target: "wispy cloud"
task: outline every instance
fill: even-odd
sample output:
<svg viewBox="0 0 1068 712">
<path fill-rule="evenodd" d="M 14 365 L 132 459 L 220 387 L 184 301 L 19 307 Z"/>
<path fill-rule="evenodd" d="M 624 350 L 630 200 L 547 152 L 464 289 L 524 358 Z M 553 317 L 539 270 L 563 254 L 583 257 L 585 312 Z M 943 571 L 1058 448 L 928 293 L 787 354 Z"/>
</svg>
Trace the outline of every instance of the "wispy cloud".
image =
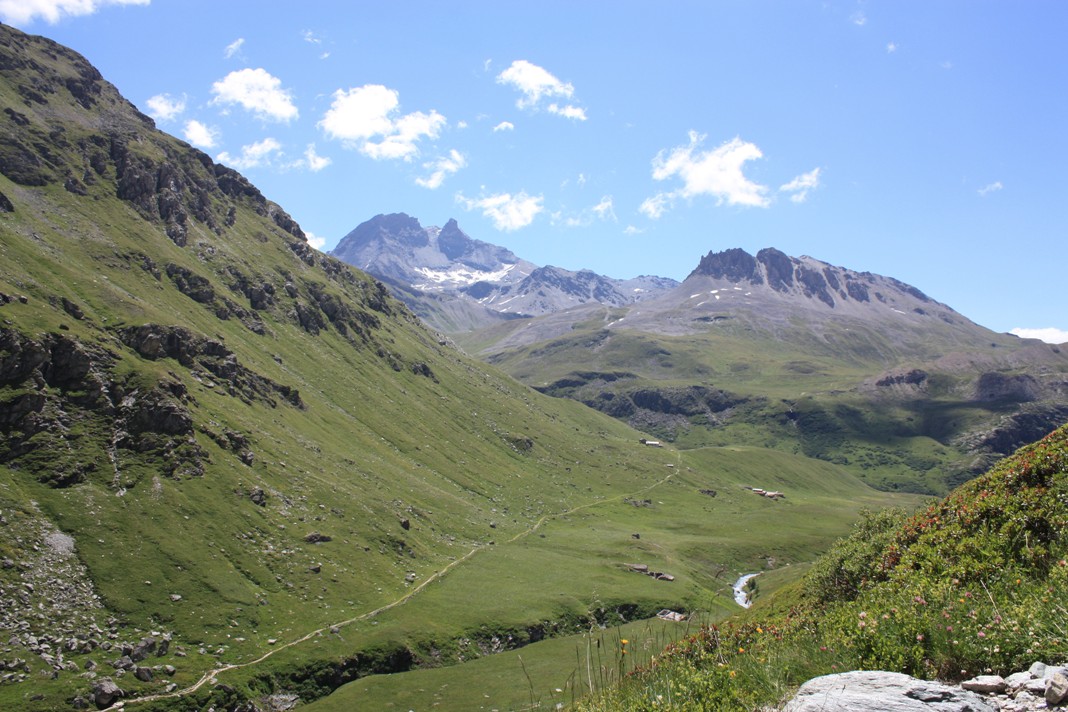
<svg viewBox="0 0 1068 712">
<path fill-rule="evenodd" d="M 270 164 L 273 156 L 281 151 L 281 144 L 273 138 L 268 137 L 260 141 L 242 147 L 240 156 L 234 156 L 225 151 L 217 155 L 218 161 L 239 170 L 245 170 Z"/>
<path fill-rule="evenodd" d="M 659 193 L 644 200 L 639 207 L 639 212 L 645 215 L 651 219 L 658 219 L 668 210 L 673 206 L 673 195 L 666 193 Z"/>
<path fill-rule="evenodd" d="M 564 218 L 563 223 L 568 227 L 586 227 L 598 221 L 606 221 L 617 222 L 618 220 L 614 210 L 614 204 L 612 196 L 603 196 L 598 203 L 583 210 L 579 214 Z"/>
<path fill-rule="evenodd" d="M 148 5 L 151 0 L 0 0 L 0 18 L 6 23 L 17 26 L 25 26 L 39 17 L 50 24 L 55 24 L 65 17 L 90 15 L 109 5 Z"/>
<path fill-rule="evenodd" d="M 660 151 L 652 162 L 652 177 L 659 182 L 675 177 L 682 181 L 682 186 L 675 190 L 658 194 L 644 201 L 638 210 L 649 217 L 656 219 L 672 206 L 676 199 L 706 195 L 716 198 L 717 203 L 754 207 L 767 207 L 770 203 L 767 187 L 751 181 L 742 172 L 745 162 L 761 158 L 763 154 L 756 145 L 736 138 L 726 142 L 713 150 L 698 150 L 705 137 L 691 130 L 688 145 Z"/>
<path fill-rule="evenodd" d="M 497 76 L 498 83 L 512 86 L 522 94 L 515 104 L 522 109 L 532 109 L 538 106 L 540 101 L 544 98 L 558 97 L 570 100 L 574 94 L 573 84 L 563 82 L 545 69 L 526 60 L 517 60 Z M 547 108 L 550 113 L 574 120 L 585 121 L 587 117 L 585 109 L 573 104 L 561 104 L 553 101 Z"/>
<path fill-rule="evenodd" d="M 149 115 L 155 119 L 161 121 L 168 121 L 173 119 L 183 113 L 186 107 L 186 101 L 185 97 L 177 98 L 172 97 L 168 94 L 157 94 L 146 101 Z"/>
<path fill-rule="evenodd" d="M 476 199 L 469 199 L 458 193 L 455 199 L 468 210 L 480 209 L 486 217 L 491 219 L 498 230 L 507 231 L 514 231 L 530 225 L 538 214 L 544 211 L 542 196 L 531 196 L 522 191 L 515 195 L 508 193 L 501 193 Z"/>
<path fill-rule="evenodd" d="M 563 117 L 575 120 L 584 121 L 588 119 L 584 109 L 573 105 L 569 105 L 561 106 L 555 103 L 551 103 L 547 108 L 549 112 Z"/>
<path fill-rule="evenodd" d="M 789 193 L 790 200 L 796 203 L 802 203 L 807 200 L 809 192 L 819 187 L 820 183 L 820 175 L 821 169 L 818 167 L 811 171 L 798 176 L 791 181 L 781 186 L 778 191 Z"/>
<path fill-rule="evenodd" d="M 867 17 L 863 11 L 859 11 L 850 16 L 850 20 L 853 24 L 861 27 L 866 25 L 868 21 Z"/>
<path fill-rule="evenodd" d="M 994 192 L 1002 190 L 1004 186 L 1000 181 L 996 181 L 978 189 L 978 193 L 982 198 Z"/>
<path fill-rule="evenodd" d="M 1038 339 L 1050 344 L 1064 344 L 1068 343 L 1068 330 L 1049 327 L 1047 328 L 1013 328 L 1010 333 L 1023 338 Z"/>
<path fill-rule="evenodd" d="M 493 132 L 508 131 L 514 130 L 514 124 L 508 121 L 503 121 L 492 128 Z"/>
<path fill-rule="evenodd" d="M 311 172 L 319 172 L 331 164 L 332 160 L 328 157 L 324 157 L 317 154 L 315 144 L 313 143 L 307 145 L 304 155 L 304 166 L 308 168 Z"/>
<path fill-rule="evenodd" d="M 191 144 L 200 148 L 209 149 L 215 147 L 218 141 L 219 133 L 217 129 L 208 126 L 197 120 L 190 120 L 185 125 L 183 133 L 186 140 Z"/>
<path fill-rule="evenodd" d="M 897 51 L 898 48 L 895 42 L 889 42 L 886 47 L 887 53 L 893 53 Z"/>
<path fill-rule="evenodd" d="M 299 117 L 299 113 L 288 91 L 282 88 L 280 80 L 261 68 L 253 69 L 246 68 L 232 72 L 212 85 L 212 92 L 215 96 L 211 103 L 224 105 L 237 104 L 262 119 L 286 122 Z"/>
<path fill-rule="evenodd" d="M 416 178 L 416 183 L 421 186 L 433 190 L 439 188 L 447 176 L 456 173 L 467 165 L 466 159 L 463 154 L 455 150 L 451 150 L 448 156 L 441 157 L 434 161 L 425 163 L 423 167 L 432 171 L 428 178 Z"/>
<path fill-rule="evenodd" d="M 418 112 L 396 116 L 399 105 L 399 93 L 382 85 L 366 85 L 361 87 L 335 91 L 331 107 L 318 124 L 329 138 L 336 139 L 374 159 L 396 159 L 411 160 L 418 152 L 418 144 L 423 138 L 437 139 L 447 119 L 434 109 L 430 113 Z"/>
<path fill-rule="evenodd" d="M 224 57 L 228 59 L 232 58 L 239 53 L 245 41 L 245 38 L 239 38 L 234 41 L 225 47 L 224 52 Z"/>
</svg>

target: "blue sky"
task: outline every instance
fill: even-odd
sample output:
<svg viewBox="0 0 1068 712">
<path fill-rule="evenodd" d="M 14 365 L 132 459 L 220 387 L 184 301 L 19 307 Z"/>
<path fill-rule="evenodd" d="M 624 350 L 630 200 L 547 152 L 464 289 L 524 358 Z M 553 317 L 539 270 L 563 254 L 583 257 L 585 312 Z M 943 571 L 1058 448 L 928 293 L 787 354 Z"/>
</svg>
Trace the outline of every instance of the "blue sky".
<svg viewBox="0 0 1068 712">
<path fill-rule="evenodd" d="M 992 330 L 1049 329 L 1052 341 L 1068 341 L 1068 171 L 1068 3 L 1055 0 L 1023 2 L 982 0 L 638 2 L 356 2 L 337 0 L 0 0 L 0 18 L 26 31 L 50 37 L 80 52 L 160 127 L 238 169 L 296 218 L 324 251 L 357 225 L 377 213 L 406 212 L 427 225 L 442 225 L 453 216 L 470 236 L 503 245 L 530 261 L 625 278 L 647 273 L 683 279 L 709 251 L 768 247 L 902 279 Z"/>
</svg>

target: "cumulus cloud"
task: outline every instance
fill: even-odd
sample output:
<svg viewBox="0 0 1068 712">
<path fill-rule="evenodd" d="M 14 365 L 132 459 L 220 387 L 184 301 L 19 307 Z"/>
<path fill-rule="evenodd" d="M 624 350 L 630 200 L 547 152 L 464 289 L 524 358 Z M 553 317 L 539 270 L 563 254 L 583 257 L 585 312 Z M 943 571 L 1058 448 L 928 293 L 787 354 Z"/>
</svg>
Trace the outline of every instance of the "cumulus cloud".
<svg viewBox="0 0 1068 712">
<path fill-rule="evenodd" d="M 507 231 L 514 231 L 527 226 L 532 223 L 535 217 L 544 210 L 542 196 L 531 196 L 522 191 L 514 196 L 509 193 L 502 193 L 475 199 L 469 199 L 458 193 L 455 199 L 468 210 L 480 209 L 486 217 L 491 219 L 498 230 Z"/>
<path fill-rule="evenodd" d="M 167 94 L 157 94 L 146 101 L 149 115 L 157 120 L 164 121 L 172 120 L 182 113 L 183 113 L 186 107 L 186 101 L 184 96 L 180 98 L 174 98 Z"/>
<path fill-rule="evenodd" d="M 514 124 L 508 121 L 503 121 L 498 124 L 491 129 L 495 132 L 506 131 L 511 131 L 515 129 Z"/>
<path fill-rule="evenodd" d="M 893 53 L 897 51 L 897 45 L 893 42 L 889 42 L 886 47 L 887 53 Z"/>
<path fill-rule="evenodd" d="M 0 0 L 0 19 L 11 25 L 23 26 L 38 18 L 45 20 L 48 24 L 55 24 L 63 18 L 93 14 L 103 7 L 111 5 L 148 5 L 151 0 Z"/>
<path fill-rule="evenodd" d="M 411 160 L 418 152 L 418 142 L 424 138 L 437 139 L 447 119 L 434 109 L 430 113 L 418 112 L 396 116 L 399 105 L 399 93 L 382 85 L 366 85 L 348 90 L 336 90 L 331 107 L 318 124 L 329 138 L 340 140 L 346 145 L 354 147 L 375 160 L 396 159 Z"/>
<path fill-rule="evenodd" d="M 232 72 L 212 85 L 213 104 L 238 104 L 262 119 L 287 122 L 298 117 L 299 113 L 288 91 L 282 88 L 280 80 L 261 68 L 253 69 L 246 68 Z"/>
<path fill-rule="evenodd" d="M 224 151 L 217 156 L 218 161 L 239 170 L 245 170 L 270 164 L 273 155 L 281 151 L 281 144 L 273 138 L 268 137 L 260 141 L 242 147 L 240 156 L 234 156 Z"/>
<path fill-rule="evenodd" d="M 819 187 L 820 183 L 819 177 L 821 169 L 818 167 L 811 171 L 798 176 L 788 183 L 783 185 L 778 189 L 782 192 L 790 193 L 790 200 L 796 203 L 802 203 L 806 201 L 810 191 Z"/>
<path fill-rule="evenodd" d="M 767 187 L 750 181 L 742 172 L 745 162 L 763 157 L 759 148 L 754 144 L 735 138 L 712 150 L 698 150 L 705 137 L 691 130 L 688 145 L 660 151 L 652 162 L 652 177 L 659 182 L 675 177 L 682 180 L 682 186 L 676 190 L 658 194 L 644 201 L 639 209 L 644 214 L 653 219 L 660 217 L 679 197 L 687 199 L 702 195 L 714 196 L 719 204 L 766 207 L 770 204 Z"/>
<path fill-rule="evenodd" d="M 1045 328 L 1013 328 L 1010 333 L 1022 338 L 1039 339 L 1047 343 L 1054 344 L 1064 344 L 1068 343 L 1068 330 L 1066 330 L 1050 327 Z"/>
<path fill-rule="evenodd" d="M 331 164 L 332 160 L 328 157 L 324 157 L 317 154 L 315 144 L 313 143 L 307 145 L 304 155 L 304 164 L 311 172 L 317 172 L 325 168 Z"/>
<path fill-rule="evenodd" d="M 980 188 L 977 192 L 981 197 L 985 197 L 991 193 L 999 191 L 1003 189 L 1003 185 L 1000 181 L 996 181 Z"/>
<path fill-rule="evenodd" d="M 526 60 L 516 60 L 505 70 L 496 77 L 498 83 L 512 86 L 522 94 L 515 104 L 521 109 L 535 108 L 543 98 L 559 97 L 565 99 L 571 99 L 574 94 L 573 84 L 563 82 L 545 69 Z M 562 105 L 553 101 L 546 109 L 551 113 L 575 120 L 587 120 L 585 110 L 572 104 Z"/>
<path fill-rule="evenodd" d="M 202 148 L 210 149 L 216 146 L 218 138 L 218 131 L 214 128 L 208 126 L 196 120 L 190 120 L 185 124 L 184 131 L 184 137 L 192 145 Z"/>
<path fill-rule="evenodd" d="M 244 38 L 238 38 L 224 48 L 224 57 L 229 59 L 235 56 L 240 50 L 245 42 Z"/>
<path fill-rule="evenodd" d="M 416 183 L 421 186 L 433 190 L 439 188 L 447 176 L 456 173 L 467 165 L 465 156 L 456 150 L 451 150 L 448 156 L 441 157 L 434 161 L 425 163 L 423 167 L 432 171 L 428 178 L 416 178 Z"/>
<path fill-rule="evenodd" d="M 316 235 L 309 231 L 304 231 L 308 244 L 313 248 L 321 252 L 325 246 L 326 238 Z"/>
</svg>

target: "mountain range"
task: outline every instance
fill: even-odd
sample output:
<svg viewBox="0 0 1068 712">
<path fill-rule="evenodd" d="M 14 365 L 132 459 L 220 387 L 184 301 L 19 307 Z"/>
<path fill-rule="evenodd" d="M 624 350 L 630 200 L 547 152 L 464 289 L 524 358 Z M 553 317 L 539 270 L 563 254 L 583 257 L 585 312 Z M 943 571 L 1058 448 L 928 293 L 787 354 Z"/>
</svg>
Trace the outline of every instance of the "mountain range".
<svg viewBox="0 0 1068 712">
<path fill-rule="evenodd" d="M 443 332 L 466 349 L 543 392 L 574 398 L 668 441 L 686 445 L 743 443 L 785 449 L 847 465 L 876 486 L 936 493 L 983 471 L 996 460 L 1068 420 L 1068 356 L 1060 347 L 990 331 L 898 279 L 835 266 L 809 256 L 791 257 L 770 246 L 753 255 L 737 248 L 707 252 L 682 283 L 654 276 L 618 281 L 591 273 L 535 266 L 504 249 L 468 237 L 452 219 L 442 228 L 425 228 L 408 215 L 379 215 L 361 224 L 340 241 L 333 254 L 378 276 L 428 324 Z"/>
<path fill-rule="evenodd" d="M 519 258 L 505 248 L 473 239 L 460 229 L 454 218 L 441 227 L 423 227 L 416 218 L 401 213 L 375 216 L 344 236 L 330 254 L 371 274 L 394 287 L 395 294 L 432 326 L 447 331 L 467 330 L 504 319 L 545 315 L 587 303 L 620 306 L 648 299 L 678 285 L 674 279 L 645 276 L 622 280 L 601 276 L 589 270 L 573 271 L 551 266 L 541 267 Z"/>
</svg>

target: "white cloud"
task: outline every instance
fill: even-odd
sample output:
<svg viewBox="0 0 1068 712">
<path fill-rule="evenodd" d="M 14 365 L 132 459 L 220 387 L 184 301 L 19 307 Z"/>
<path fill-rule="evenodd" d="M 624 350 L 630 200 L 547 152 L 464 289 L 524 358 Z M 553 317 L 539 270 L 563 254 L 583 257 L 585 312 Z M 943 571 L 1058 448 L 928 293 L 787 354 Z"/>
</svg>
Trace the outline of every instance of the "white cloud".
<svg viewBox="0 0 1068 712">
<path fill-rule="evenodd" d="M 1003 189 L 1003 185 L 1000 181 L 996 181 L 981 188 L 977 191 L 980 196 L 984 197 L 990 194 L 990 193 L 999 191 Z"/>
<path fill-rule="evenodd" d="M 315 143 L 307 145 L 304 155 L 304 164 L 311 172 L 317 172 L 325 168 L 331 164 L 332 160 L 328 157 L 319 156 L 316 152 Z"/>
<path fill-rule="evenodd" d="M 645 231 L 633 225 L 628 225 L 623 231 L 627 236 L 640 234 Z"/>
<path fill-rule="evenodd" d="M 603 196 L 599 203 L 584 210 L 576 216 L 569 217 L 564 220 L 564 224 L 569 227 L 585 227 L 590 225 L 599 220 L 617 222 L 618 220 L 614 211 L 613 196 Z"/>
<path fill-rule="evenodd" d="M 318 236 L 309 231 L 304 230 L 304 233 L 308 243 L 311 247 L 321 252 L 325 246 L 326 240 L 325 238 Z"/>
<path fill-rule="evenodd" d="M 892 53 L 896 52 L 898 48 L 895 42 L 889 42 L 887 45 L 886 50 L 888 53 Z"/>
<path fill-rule="evenodd" d="M 654 220 L 660 218 L 673 204 L 673 195 L 665 193 L 660 193 L 643 201 L 639 207 L 639 212 Z"/>
<path fill-rule="evenodd" d="M 679 189 L 652 197 L 643 202 L 639 210 L 651 218 L 657 218 L 673 204 L 674 199 L 707 195 L 715 197 L 718 204 L 740 205 L 754 207 L 766 207 L 771 203 L 766 195 L 768 188 L 747 179 L 741 170 L 747 161 L 762 158 L 763 154 L 756 145 L 735 138 L 710 151 L 697 151 L 704 137 L 691 130 L 689 145 L 660 151 L 652 162 L 652 177 L 659 182 L 676 176 L 684 183 Z"/>
<path fill-rule="evenodd" d="M 433 190 L 439 188 L 447 176 L 456 173 L 467 165 L 465 156 L 456 150 L 450 150 L 449 155 L 423 165 L 433 172 L 426 178 L 417 178 L 416 183 L 421 186 Z"/>
<path fill-rule="evenodd" d="M 505 70 L 496 77 L 498 83 L 512 86 L 522 94 L 515 104 L 520 108 L 535 108 L 543 98 L 556 97 L 571 99 L 574 94 L 573 84 L 563 82 L 543 68 L 525 60 L 516 60 Z M 584 108 L 569 104 L 562 106 L 554 101 L 546 108 L 550 113 L 572 119 L 585 121 L 587 117 Z"/>
<path fill-rule="evenodd" d="M 561 96 L 568 99 L 574 94 L 574 87 L 569 83 L 562 82 L 546 70 L 525 60 L 515 60 L 509 67 L 497 76 L 497 83 L 512 85 L 524 95 L 516 101 L 519 108 L 534 107 L 543 96 Z"/>
<path fill-rule="evenodd" d="M 1039 339 L 1047 343 L 1054 344 L 1064 344 L 1068 343 L 1068 330 L 1050 327 L 1046 328 L 1013 328 L 1010 333 L 1023 338 Z"/>
<path fill-rule="evenodd" d="M 566 118 L 583 121 L 587 120 L 587 116 L 584 109 L 571 105 L 564 106 L 562 107 L 555 103 L 551 103 L 547 108 L 549 112 Z"/>
<path fill-rule="evenodd" d="M 229 59 L 236 55 L 240 50 L 245 42 L 244 38 L 239 38 L 228 45 L 224 50 L 224 57 Z"/>
<path fill-rule="evenodd" d="M 398 159 L 411 160 L 418 152 L 417 143 L 424 138 L 437 138 L 446 123 L 446 118 L 435 110 L 429 113 L 415 112 L 393 119 L 399 104 L 399 93 L 382 85 L 366 85 L 345 91 L 340 89 L 335 92 L 331 107 L 318 124 L 329 138 L 341 140 L 345 145 L 352 146 L 374 159 Z"/>
<path fill-rule="evenodd" d="M 202 123 L 196 120 L 189 120 L 184 127 L 184 138 L 191 144 L 198 147 L 210 149 L 216 146 L 219 134 L 217 130 Z"/>
<path fill-rule="evenodd" d="M 65 17 L 89 15 L 108 5 L 148 5 L 151 0 L 0 0 L 0 18 L 3 22 L 18 26 L 23 26 L 40 17 L 50 24 L 55 24 Z"/>
<path fill-rule="evenodd" d="M 248 68 L 232 72 L 212 85 L 212 92 L 215 96 L 211 103 L 216 104 L 238 104 L 250 111 L 260 118 L 287 122 L 298 117 L 299 113 L 290 96 L 289 92 L 281 87 L 281 81 L 262 68 L 252 69 Z"/>
<path fill-rule="evenodd" d="M 544 210 L 542 196 L 531 196 L 522 191 L 514 196 L 508 193 L 502 193 L 477 199 L 467 199 L 461 194 L 457 194 L 456 200 L 468 210 L 480 209 L 485 216 L 490 218 L 497 229 L 505 231 L 514 231 L 531 224 L 536 216 Z"/>
<path fill-rule="evenodd" d="M 617 220 L 613 207 L 613 200 L 611 196 L 604 196 L 600 202 L 591 208 L 594 214 L 603 219 Z"/>
<path fill-rule="evenodd" d="M 183 113 L 186 107 L 186 101 L 184 96 L 180 98 L 173 98 L 168 94 L 157 94 L 146 101 L 150 116 L 157 120 L 164 121 L 168 121 Z"/>
<path fill-rule="evenodd" d="M 796 203 L 802 203 L 806 201 L 810 191 L 819 187 L 820 183 L 819 177 L 821 169 L 818 167 L 809 172 L 798 176 L 788 183 L 781 186 L 779 190 L 783 192 L 791 193 L 790 200 Z"/>
<path fill-rule="evenodd" d="M 508 121 L 503 121 L 498 124 L 491 129 L 495 132 L 504 131 L 511 131 L 515 129 L 514 124 Z"/>
<path fill-rule="evenodd" d="M 456 123 L 456 128 L 461 130 L 465 129 L 469 126 L 468 125 L 467 121 L 461 120 Z"/>
<path fill-rule="evenodd" d="M 867 24 L 868 20 L 866 16 L 862 11 L 858 11 L 852 15 L 850 19 L 852 23 L 858 26 L 863 26 Z"/>
<path fill-rule="evenodd" d="M 239 170 L 254 168 L 269 164 L 273 155 L 281 150 L 281 144 L 275 139 L 269 137 L 260 141 L 242 147 L 241 155 L 236 157 L 224 151 L 217 156 L 218 161 Z"/>
<path fill-rule="evenodd" d="M 305 30 L 301 33 L 304 40 L 309 43 L 317 45 L 322 43 L 322 40 L 316 36 L 314 32 L 310 30 Z"/>
</svg>

